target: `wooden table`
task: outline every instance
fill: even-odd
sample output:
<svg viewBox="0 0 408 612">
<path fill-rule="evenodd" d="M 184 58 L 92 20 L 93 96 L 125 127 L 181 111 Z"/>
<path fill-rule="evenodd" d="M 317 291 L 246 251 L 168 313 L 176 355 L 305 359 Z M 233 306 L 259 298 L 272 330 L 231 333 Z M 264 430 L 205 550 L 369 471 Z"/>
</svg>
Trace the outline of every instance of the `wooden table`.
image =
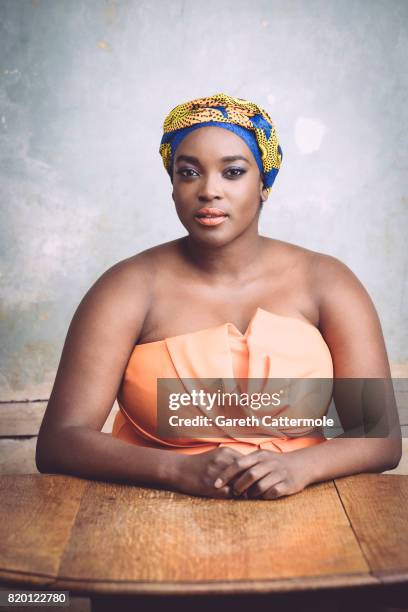
<svg viewBox="0 0 408 612">
<path fill-rule="evenodd" d="M 296 495 L 272 501 L 254 500 L 220 500 L 192 497 L 168 491 L 86 480 L 69 476 L 41 475 L 0 476 L 0 585 L 14 588 L 69 590 L 71 595 L 86 595 L 92 598 L 93 610 L 108 609 L 121 597 L 121 609 L 149 610 L 160 601 L 167 609 L 184 610 L 219 609 L 226 604 L 268 605 L 268 610 L 369 610 L 408 606 L 408 476 L 365 474 L 314 485 Z"/>
</svg>

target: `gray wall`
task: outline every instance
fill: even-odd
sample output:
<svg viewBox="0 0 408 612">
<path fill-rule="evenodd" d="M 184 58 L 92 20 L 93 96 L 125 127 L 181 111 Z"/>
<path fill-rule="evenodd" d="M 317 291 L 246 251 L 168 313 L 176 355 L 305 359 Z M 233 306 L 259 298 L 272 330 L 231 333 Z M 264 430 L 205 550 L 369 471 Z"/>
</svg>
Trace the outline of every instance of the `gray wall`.
<svg viewBox="0 0 408 612">
<path fill-rule="evenodd" d="M 183 101 L 221 91 L 253 100 L 266 108 L 276 123 L 285 159 L 261 219 L 261 233 L 334 255 L 349 265 L 370 292 L 381 318 L 391 362 L 407 365 L 407 214 L 408 196 L 403 180 L 407 168 L 408 2 L 404 0 L 211 0 L 149 0 L 0 0 L 1 276 L 2 287 L 0 400 L 48 397 L 69 322 L 84 292 L 108 266 L 141 250 L 185 234 L 173 208 L 170 183 L 158 152 L 163 118 L 172 107 Z"/>
</svg>

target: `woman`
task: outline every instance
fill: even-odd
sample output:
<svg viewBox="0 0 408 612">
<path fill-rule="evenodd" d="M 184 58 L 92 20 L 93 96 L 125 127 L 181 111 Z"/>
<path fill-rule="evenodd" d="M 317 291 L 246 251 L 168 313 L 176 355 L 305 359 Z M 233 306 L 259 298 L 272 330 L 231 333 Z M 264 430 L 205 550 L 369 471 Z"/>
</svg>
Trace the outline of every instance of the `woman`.
<svg viewBox="0 0 408 612">
<path fill-rule="evenodd" d="M 157 378 L 235 377 L 252 379 L 273 377 L 390 379 L 390 370 L 378 316 L 368 294 L 353 273 L 338 259 L 258 234 L 258 219 L 283 159 L 273 122 L 265 111 L 251 102 L 221 94 L 176 106 L 165 121 L 160 153 L 173 185 L 172 195 L 179 218 L 188 235 L 142 252 L 111 267 L 95 283 L 82 300 L 71 322 L 51 396 L 38 437 L 36 462 L 39 470 L 174 489 L 187 494 L 220 498 L 239 496 L 271 499 L 299 492 L 309 484 L 359 472 L 376 472 L 394 468 L 401 458 L 401 436 L 397 426 L 384 438 L 326 438 L 316 430 L 275 431 L 270 437 L 237 437 L 220 434 L 219 438 L 170 439 L 157 433 Z M 112 435 L 100 432 L 117 396 L 121 410 L 115 420 Z"/>
</svg>

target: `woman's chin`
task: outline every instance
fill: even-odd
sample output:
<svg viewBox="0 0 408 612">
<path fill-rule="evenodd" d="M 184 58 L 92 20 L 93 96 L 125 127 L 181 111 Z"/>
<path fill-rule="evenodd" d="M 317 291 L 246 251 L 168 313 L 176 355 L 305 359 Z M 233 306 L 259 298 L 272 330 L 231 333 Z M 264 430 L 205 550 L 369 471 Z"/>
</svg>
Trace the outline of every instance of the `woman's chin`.
<svg viewBox="0 0 408 612">
<path fill-rule="evenodd" d="M 216 246 L 221 246 L 230 242 L 233 238 L 230 232 L 218 231 L 206 231 L 206 228 L 201 229 L 196 227 L 187 227 L 185 226 L 191 240 L 198 244 Z"/>
</svg>

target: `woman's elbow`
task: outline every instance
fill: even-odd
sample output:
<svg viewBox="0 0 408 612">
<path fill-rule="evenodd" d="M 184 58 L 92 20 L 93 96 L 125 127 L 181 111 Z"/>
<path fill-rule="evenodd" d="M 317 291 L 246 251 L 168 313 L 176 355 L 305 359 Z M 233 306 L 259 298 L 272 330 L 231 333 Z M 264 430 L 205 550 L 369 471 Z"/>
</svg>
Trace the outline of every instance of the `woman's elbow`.
<svg viewBox="0 0 408 612">
<path fill-rule="evenodd" d="M 401 460 L 402 456 L 402 441 L 400 436 L 396 438 L 389 439 L 384 458 L 384 466 L 381 471 L 385 471 L 392 470 L 397 468 Z"/>
<path fill-rule="evenodd" d="M 391 456 L 389 464 L 389 467 L 385 468 L 388 470 L 392 470 L 397 468 L 401 460 L 402 456 L 402 449 L 400 449 L 400 451 Z"/>
<path fill-rule="evenodd" d="M 37 470 L 41 473 L 51 473 L 49 458 L 47 457 L 47 453 L 43 443 L 39 437 L 37 440 L 35 457 L 35 461 Z"/>
<path fill-rule="evenodd" d="M 58 466 L 58 458 L 61 454 L 61 446 L 56 441 L 54 436 L 52 441 L 46 436 L 40 433 L 37 439 L 35 458 L 35 461 L 37 469 L 40 473 L 58 473 L 62 471 Z M 54 449 L 58 449 L 56 453 Z"/>
</svg>

